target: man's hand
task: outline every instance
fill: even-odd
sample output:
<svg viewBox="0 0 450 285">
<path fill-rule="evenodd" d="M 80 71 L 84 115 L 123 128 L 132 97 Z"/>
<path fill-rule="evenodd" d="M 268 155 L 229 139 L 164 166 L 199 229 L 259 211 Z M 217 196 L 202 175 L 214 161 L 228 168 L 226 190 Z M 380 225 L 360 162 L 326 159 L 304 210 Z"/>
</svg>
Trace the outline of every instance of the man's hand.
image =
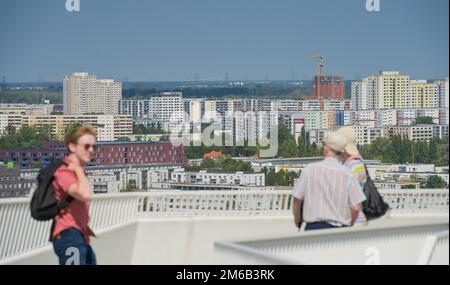
<svg viewBox="0 0 450 285">
<path fill-rule="evenodd" d="M 295 217 L 294 221 L 296 226 L 296 227 L 301 228 L 301 226 L 303 222 L 303 220 L 299 217 Z"/>
<path fill-rule="evenodd" d="M 68 191 L 69 195 L 78 200 L 85 202 L 90 202 L 92 199 L 92 192 L 91 185 L 88 180 L 88 179 L 85 174 L 84 169 L 79 165 L 72 163 L 67 167 L 72 171 L 73 171 L 77 179 L 77 183 L 74 184 L 69 187 Z"/>
</svg>

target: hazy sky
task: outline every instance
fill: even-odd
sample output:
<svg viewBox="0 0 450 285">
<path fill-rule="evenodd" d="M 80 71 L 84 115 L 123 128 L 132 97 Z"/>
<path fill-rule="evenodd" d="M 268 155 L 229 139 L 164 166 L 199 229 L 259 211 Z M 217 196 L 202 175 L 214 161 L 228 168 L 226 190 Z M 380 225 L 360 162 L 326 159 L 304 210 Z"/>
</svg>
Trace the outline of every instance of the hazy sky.
<svg viewBox="0 0 450 285">
<path fill-rule="evenodd" d="M 342 75 L 349 79 L 355 79 L 364 75 L 377 73 L 380 69 L 399 70 L 417 79 L 447 77 L 449 64 L 449 0 L 380 0 L 381 12 L 368 12 L 365 7 L 366 0 L 122 0 L 80 0 L 82 11 L 70 13 L 66 11 L 65 0 L 0 0 L 0 76 L 5 75 L 8 82 L 36 81 L 40 78 L 47 81 L 60 81 L 65 74 L 77 71 L 86 71 L 102 77 L 111 76 L 120 80 L 167 80 L 224 79 L 227 72 L 229 79 L 265 79 L 266 73 L 269 79 L 292 79 L 294 74 L 296 79 L 311 79 L 315 72 L 314 61 L 304 58 L 305 54 L 318 52 L 325 56 L 325 72 Z"/>
</svg>

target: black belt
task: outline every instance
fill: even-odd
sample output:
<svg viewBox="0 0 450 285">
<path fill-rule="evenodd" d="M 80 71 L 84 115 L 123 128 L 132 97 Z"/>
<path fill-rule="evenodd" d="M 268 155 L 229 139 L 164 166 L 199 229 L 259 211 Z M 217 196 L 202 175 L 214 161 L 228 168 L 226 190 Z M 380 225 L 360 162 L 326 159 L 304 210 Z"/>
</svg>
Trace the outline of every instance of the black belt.
<svg viewBox="0 0 450 285">
<path fill-rule="evenodd" d="M 318 222 L 306 223 L 307 225 L 311 225 L 326 224 L 332 227 L 339 228 L 344 227 L 348 227 L 344 225 L 342 225 L 338 226 L 334 225 L 329 222 L 324 221 L 322 222 Z"/>
</svg>

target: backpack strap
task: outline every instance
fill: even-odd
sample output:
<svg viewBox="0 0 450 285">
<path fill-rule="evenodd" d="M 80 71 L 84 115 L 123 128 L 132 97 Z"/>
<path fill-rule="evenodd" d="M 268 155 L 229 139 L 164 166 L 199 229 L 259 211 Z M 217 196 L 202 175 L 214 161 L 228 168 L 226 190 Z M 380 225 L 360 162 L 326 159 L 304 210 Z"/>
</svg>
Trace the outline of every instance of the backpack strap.
<svg viewBox="0 0 450 285">
<path fill-rule="evenodd" d="M 74 198 L 69 195 L 67 195 L 69 196 L 65 199 L 58 202 L 58 206 L 61 208 L 64 208 L 68 206 L 74 199 Z M 60 167 L 64 165 L 65 166 L 69 166 L 67 162 L 64 161 L 64 159 L 60 161 L 60 164 L 55 171 L 56 172 Z"/>
<path fill-rule="evenodd" d="M 370 176 L 368 170 L 367 166 L 366 165 L 365 163 L 364 166 L 366 173 L 367 177 L 369 177 Z"/>
<path fill-rule="evenodd" d="M 54 218 L 52 221 L 52 223 L 49 236 L 49 241 L 52 241 L 53 239 L 53 234 L 55 227 L 55 225 L 56 223 Z"/>
</svg>

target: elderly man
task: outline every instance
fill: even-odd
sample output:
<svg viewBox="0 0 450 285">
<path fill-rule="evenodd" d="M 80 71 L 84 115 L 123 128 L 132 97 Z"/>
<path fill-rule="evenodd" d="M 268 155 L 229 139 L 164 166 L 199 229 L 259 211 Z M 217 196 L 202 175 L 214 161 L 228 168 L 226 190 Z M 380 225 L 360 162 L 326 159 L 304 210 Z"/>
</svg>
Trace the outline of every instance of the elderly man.
<svg viewBox="0 0 450 285">
<path fill-rule="evenodd" d="M 362 191 L 358 181 L 349 169 L 341 163 L 342 158 L 347 142 L 344 136 L 336 132 L 328 134 L 324 141 L 323 154 L 325 158 L 323 161 L 310 164 L 304 169 L 298 181 L 294 184 L 293 195 L 294 199 L 293 204 L 293 212 L 295 223 L 299 228 L 304 220 L 306 223 L 305 230 L 313 230 L 351 226 L 355 223 L 361 208 L 361 204 L 366 198 Z"/>
</svg>

